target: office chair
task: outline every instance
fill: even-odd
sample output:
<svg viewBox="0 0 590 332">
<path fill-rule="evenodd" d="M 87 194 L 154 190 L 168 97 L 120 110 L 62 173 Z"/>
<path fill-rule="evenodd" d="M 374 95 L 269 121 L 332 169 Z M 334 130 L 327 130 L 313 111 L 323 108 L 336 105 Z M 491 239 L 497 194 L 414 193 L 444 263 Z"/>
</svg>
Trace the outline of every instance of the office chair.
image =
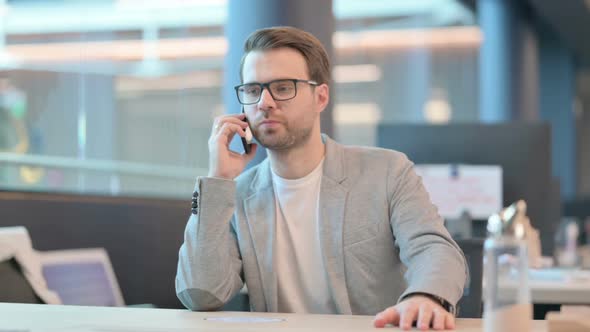
<svg viewBox="0 0 590 332">
<path fill-rule="evenodd" d="M 464 253 L 467 261 L 470 277 L 464 291 L 463 297 L 460 300 L 457 305 L 457 318 L 482 318 L 482 299 L 483 265 L 483 249 L 484 239 L 474 238 L 469 239 L 457 239 L 455 240 Z"/>
</svg>

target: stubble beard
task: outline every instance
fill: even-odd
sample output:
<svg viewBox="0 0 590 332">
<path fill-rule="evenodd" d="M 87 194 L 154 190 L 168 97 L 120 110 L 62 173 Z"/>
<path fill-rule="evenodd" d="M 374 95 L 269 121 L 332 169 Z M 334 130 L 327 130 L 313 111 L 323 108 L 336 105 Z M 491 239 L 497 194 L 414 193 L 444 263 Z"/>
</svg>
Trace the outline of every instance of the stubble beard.
<svg viewBox="0 0 590 332">
<path fill-rule="evenodd" d="M 294 129 L 290 128 L 286 125 L 284 125 L 285 133 L 281 135 L 280 130 L 272 129 L 261 131 L 257 129 L 253 131 L 253 135 L 262 146 L 270 150 L 277 151 L 285 151 L 289 149 L 301 146 L 308 142 L 311 136 L 312 131 L 312 127 Z"/>
</svg>

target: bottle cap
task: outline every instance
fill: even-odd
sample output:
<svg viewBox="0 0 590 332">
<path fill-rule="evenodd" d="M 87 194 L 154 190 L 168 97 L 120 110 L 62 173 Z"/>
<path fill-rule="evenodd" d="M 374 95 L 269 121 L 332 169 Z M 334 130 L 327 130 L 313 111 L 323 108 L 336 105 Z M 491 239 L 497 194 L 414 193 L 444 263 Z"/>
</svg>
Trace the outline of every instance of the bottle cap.
<svg viewBox="0 0 590 332">
<path fill-rule="evenodd" d="M 490 235 L 495 236 L 510 235 L 519 238 L 524 238 L 524 226 L 519 220 L 518 216 L 526 216 L 526 204 L 524 200 L 519 200 L 500 212 L 489 217 L 487 225 L 487 230 Z"/>
</svg>

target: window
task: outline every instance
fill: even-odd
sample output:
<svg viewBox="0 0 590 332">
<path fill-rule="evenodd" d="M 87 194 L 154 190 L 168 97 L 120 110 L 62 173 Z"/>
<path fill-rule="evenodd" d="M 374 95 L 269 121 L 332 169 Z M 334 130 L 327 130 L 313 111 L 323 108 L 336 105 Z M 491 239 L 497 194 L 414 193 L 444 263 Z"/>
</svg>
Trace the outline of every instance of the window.
<svg viewBox="0 0 590 332">
<path fill-rule="evenodd" d="M 205 175 L 208 162 L 207 141 L 213 117 L 223 111 L 221 93 L 223 56 L 226 46 L 223 36 L 223 25 L 227 15 L 225 1 L 131 1 L 88 1 L 8 1 L 0 11 L 0 189 L 58 191 L 136 196 L 183 197 L 193 189 L 195 176 Z"/>
<path fill-rule="evenodd" d="M 133 196 L 184 197 L 191 191 L 197 176 L 206 174 L 208 163 L 207 144 L 213 117 L 224 112 L 222 93 L 224 56 L 227 48 L 223 30 L 227 15 L 227 0 L 159 0 L 7 1 L 0 9 L 0 189 L 58 191 Z M 334 0 L 336 27 L 334 35 L 334 137 L 343 143 L 375 145 L 376 126 L 380 123 L 401 122 L 444 122 L 477 120 L 477 56 L 482 38 L 472 13 L 455 0 L 392 1 L 385 0 Z"/>
<path fill-rule="evenodd" d="M 335 64 L 334 68 L 335 92 L 334 124 L 336 136 L 342 143 L 368 145 L 376 145 L 376 126 L 380 123 L 440 123 L 478 121 L 478 60 L 479 46 L 482 40 L 481 32 L 475 24 L 474 13 L 455 0 L 388 1 L 373 0 L 365 1 L 342 0 L 334 2 L 334 10 L 337 21 L 334 38 Z"/>
</svg>

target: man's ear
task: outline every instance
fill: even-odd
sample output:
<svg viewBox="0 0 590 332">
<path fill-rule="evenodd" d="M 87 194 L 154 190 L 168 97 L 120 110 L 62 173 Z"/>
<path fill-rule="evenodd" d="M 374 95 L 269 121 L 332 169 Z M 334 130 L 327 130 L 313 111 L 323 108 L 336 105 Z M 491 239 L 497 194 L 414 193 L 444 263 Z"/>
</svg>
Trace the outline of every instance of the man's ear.
<svg viewBox="0 0 590 332">
<path fill-rule="evenodd" d="M 319 112 L 322 112 L 327 106 L 329 102 L 330 98 L 330 94 L 329 87 L 326 83 L 316 86 L 315 91 L 316 96 L 318 104 L 318 108 Z"/>
</svg>

